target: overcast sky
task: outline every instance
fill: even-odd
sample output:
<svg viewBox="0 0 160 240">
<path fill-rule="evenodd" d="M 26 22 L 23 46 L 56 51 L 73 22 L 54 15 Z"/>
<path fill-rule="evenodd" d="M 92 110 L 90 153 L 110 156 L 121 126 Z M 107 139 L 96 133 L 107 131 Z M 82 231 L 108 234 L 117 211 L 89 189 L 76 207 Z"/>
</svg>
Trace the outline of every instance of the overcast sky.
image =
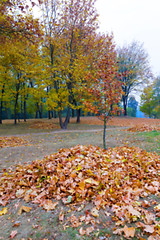
<svg viewBox="0 0 160 240">
<path fill-rule="evenodd" d="M 144 47 L 149 55 L 153 73 L 156 75 L 160 75 L 160 0 L 97 0 L 96 4 L 98 12 L 100 16 L 99 18 L 100 22 L 100 31 L 105 33 L 108 32 L 113 32 L 115 41 L 118 45 L 122 46 L 126 43 L 130 43 L 134 40 L 141 42 L 139 43 L 144 43 Z"/>
</svg>

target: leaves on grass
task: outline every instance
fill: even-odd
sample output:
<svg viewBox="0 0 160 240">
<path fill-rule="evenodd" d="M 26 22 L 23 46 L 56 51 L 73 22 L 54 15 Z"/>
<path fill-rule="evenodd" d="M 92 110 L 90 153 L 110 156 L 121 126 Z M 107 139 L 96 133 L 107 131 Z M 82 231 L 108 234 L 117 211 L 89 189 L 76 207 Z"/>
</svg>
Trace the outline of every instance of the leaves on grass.
<svg viewBox="0 0 160 240">
<path fill-rule="evenodd" d="M 17 146 L 28 145 L 28 141 L 24 139 L 19 137 L 12 136 L 10 137 L 0 137 L 0 148 L 9 147 L 13 147 Z"/>
<path fill-rule="evenodd" d="M 104 150 L 93 146 L 76 146 L 69 149 L 60 149 L 59 152 L 46 157 L 42 160 L 33 161 L 32 164 L 24 165 L 19 165 L 14 171 L 4 172 L 0 179 L 0 202 L 3 206 L 11 199 L 18 198 L 22 198 L 27 202 L 31 201 L 38 204 L 48 211 L 55 209 L 59 200 L 64 204 L 78 204 L 77 211 L 82 207 L 84 203 L 90 201 L 94 204 L 93 208 L 85 211 L 86 216 L 81 216 L 79 219 L 73 215 L 68 220 L 73 227 L 80 227 L 82 223 L 94 225 L 97 220 L 101 208 L 105 209 L 110 206 L 115 215 L 114 220 L 120 223 L 126 222 L 130 223 L 138 221 L 144 221 L 144 223 L 136 226 L 141 229 L 146 233 L 150 235 L 155 234 L 159 234 L 157 227 L 159 223 L 155 220 L 156 212 L 159 213 L 159 205 L 155 206 L 153 214 L 142 208 L 150 205 L 146 202 L 140 202 L 140 198 L 154 194 L 158 195 L 160 187 L 160 156 L 156 154 L 147 152 L 135 147 L 117 147 L 113 149 Z M 125 237 L 131 237 L 135 235 L 135 229 L 125 226 L 124 228 L 115 230 L 115 233 L 124 234 Z M 86 229 L 80 228 L 79 231 L 80 235 L 87 234 L 93 230 L 93 228 Z M 61 223 L 65 220 L 65 213 L 62 208 L 58 218 Z M 51 201 L 52 197 L 56 202 Z M 25 211 L 24 206 L 21 211 Z"/>
</svg>

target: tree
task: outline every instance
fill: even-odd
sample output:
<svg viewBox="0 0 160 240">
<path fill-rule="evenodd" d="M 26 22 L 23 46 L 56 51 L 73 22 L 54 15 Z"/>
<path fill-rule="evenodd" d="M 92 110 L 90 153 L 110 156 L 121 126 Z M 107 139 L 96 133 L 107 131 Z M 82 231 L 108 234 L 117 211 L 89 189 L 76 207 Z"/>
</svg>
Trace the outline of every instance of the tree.
<svg viewBox="0 0 160 240">
<path fill-rule="evenodd" d="M 3 106 L 10 100 L 10 105 L 14 113 L 15 124 L 17 123 L 17 119 L 19 110 L 22 109 L 22 100 L 24 105 L 24 121 L 26 118 L 26 101 L 29 89 L 28 87 L 31 80 L 35 79 L 38 81 L 39 77 L 43 77 L 43 70 L 42 65 L 40 62 L 41 58 L 39 56 L 39 46 L 38 42 L 33 44 L 30 40 L 25 39 L 24 38 L 22 42 L 19 38 L 14 39 L 14 43 L 11 39 L 6 38 L 5 42 L 0 46 L 0 52 L 1 56 L 0 61 L 1 70 L 0 83 L 0 123 L 2 123 L 2 114 Z M 20 99 L 21 97 L 21 108 L 19 105 Z M 41 83 L 43 87 L 43 82 L 41 82 Z M 14 107 L 11 106 L 14 105 Z"/>
<path fill-rule="evenodd" d="M 3 0 L 0 3 L 0 39 L 1 43 L 0 48 L 0 54 L 1 58 L 0 60 L 1 64 L 0 93 L 0 123 L 2 123 L 2 115 L 3 105 L 8 101 L 14 101 L 14 108 L 15 122 L 16 124 L 17 115 L 18 103 L 20 95 L 23 91 L 23 96 L 26 91 L 24 91 L 25 83 L 27 80 L 25 75 L 26 73 L 25 68 L 27 71 L 28 61 L 27 63 L 26 53 L 28 56 L 28 49 L 32 46 L 38 43 L 42 35 L 41 26 L 38 20 L 33 17 L 32 13 L 31 8 L 35 6 L 35 1 L 25 0 L 14 0 L 16 1 L 8 0 L 9 1 Z"/>
<path fill-rule="evenodd" d="M 111 116 L 117 113 L 118 109 L 119 109 L 118 104 L 120 101 L 122 92 L 120 80 L 117 77 L 117 69 L 116 54 L 115 46 L 113 42 L 113 37 L 111 36 L 107 36 L 106 46 L 105 47 L 104 51 L 104 55 L 99 57 L 97 63 L 94 67 L 96 68 L 96 72 L 94 74 L 92 73 L 87 77 L 91 79 L 93 79 L 92 80 L 86 88 L 89 94 L 87 99 L 83 100 L 85 101 L 86 109 L 96 113 L 96 115 L 102 119 L 103 119 L 104 124 L 103 139 L 103 146 L 105 150 L 106 148 L 106 126 L 107 122 Z"/>
<path fill-rule="evenodd" d="M 93 37 L 97 28 L 97 15 L 95 9 L 95 0 L 71 0 L 67 1 L 43 0 L 43 9 L 45 33 L 46 35 L 44 47 L 44 57 L 46 61 L 46 77 L 47 99 L 48 110 L 58 110 L 59 121 L 61 128 L 66 129 L 70 118 L 70 113 L 71 109 L 77 109 L 81 107 L 80 101 L 77 96 L 78 96 L 80 87 L 84 84 L 84 80 L 87 73 L 88 66 L 91 62 L 91 55 L 94 50 L 92 43 L 94 42 Z M 62 112 L 64 109 L 66 113 L 65 120 L 62 120 Z"/>
<path fill-rule="evenodd" d="M 156 118 L 160 118 L 160 77 L 157 77 L 152 84 L 151 84 L 144 88 L 143 92 L 141 96 L 140 110 L 144 113 L 151 118 L 152 117 Z"/>
<path fill-rule="evenodd" d="M 122 83 L 122 89 L 124 93 L 122 97 L 124 112 L 125 117 L 127 114 L 127 104 L 129 95 L 133 90 L 137 89 L 138 86 L 147 82 L 151 76 L 151 72 L 149 64 L 148 55 L 143 47 L 143 45 L 135 41 L 128 45 L 124 46 L 121 48 L 119 47 L 117 51 L 118 51 L 118 66 L 120 77 L 120 79 Z"/>
</svg>

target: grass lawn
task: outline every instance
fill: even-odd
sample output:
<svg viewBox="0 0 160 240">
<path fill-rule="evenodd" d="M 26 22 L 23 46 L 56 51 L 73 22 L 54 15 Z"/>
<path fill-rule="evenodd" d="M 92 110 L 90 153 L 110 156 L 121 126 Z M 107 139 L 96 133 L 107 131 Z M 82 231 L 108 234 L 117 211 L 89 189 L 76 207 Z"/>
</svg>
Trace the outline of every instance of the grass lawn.
<svg viewBox="0 0 160 240">
<path fill-rule="evenodd" d="M 84 204 L 80 204 L 81 210 L 77 211 L 77 205 L 68 206 L 59 201 L 58 207 L 53 210 L 47 211 L 32 202 L 26 202 L 21 198 L 16 198 L 11 201 L 5 206 L 0 206 L 0 225 L 0 239 L 14 239 L 46 239 L 50 240 L 55 239 L 62 239 L 66 240 L 75 239 L 118 239 L 131 239 L 122 233 L 121 235 L 113 234 L 114 228 L 124 227 L 125 223 L 121 226 L 115 225 L 114 216 L 110 206 L 105 209 L 100 209 L 99 214 L 99 218 L 95 217 L 94 231 L 84 235 L 79 233 L 80 228 L 74 228 L 71 224 L 60 221 L 59 217 L 62 209 L 65 214 L 65 219 L 73 215 L 78 218 L 85 215 L 94 207 L 92 201 Z M 37 159 L 42 160 L 45 156 L 56 152 L 62 148 L 69 148 L 78 145 L 90 145 L 102 147 L 103 123 L 95 117 L 82 118 L 81 124 L 76 124 L 75 119 L 71 120 L 67 130 L 61 130 L 56 119 L 48 120 L 44 119 L 40 120 L 30 120 L 26 123 L 20 122 L 15 126 L 12 121 L 5 121 L 0 127 L 0 142 L 5 137 L 18 137 L 26 141 L 25 145 L 17 143 L 16 147 L 10 146 L 0 148 L 0 173 L 2 174 L 3 171 L 14 170 L 17 164 L 27 164 Z M 106 134 L 106 141 L 108 148 L 112 148 L 121 146 L 138 147 L 149 152 L 155 152 L 160 154 L 160 131 L 142 132 L 131 132 L 127 131 L 128 127 L 146 124 L 153 126 L 160 127 L 160 120 L 147 119 L 145 123 L 145 119 L 123 118 L 116 118 L 108 123 Z M 155 194 L 151 194 L 137 201 L 146 201 L 146 207 L 144 207 L 148 212 L 153 213 L 154 207 L 160 203 L 160 195 Z M 132 239 L 147 239 L 150 240 L 155 238 L 149 238 L 150 232 L 143 232 L 138 228 L 136 228 L 135 222 L 131 222 L 127 227 L 134 227 L 136 232 Z M 19 215 L 19 210 L 24 205 L 33 209 L 28 212 L 24 211 Z M 5 214 L 1 213 L 6 206 L 8 212 Z M 156 221 L 160 221 L 160 217 L 156 217 Z M 88 223 L 88 229 L 93 225 Z M 87 227 L 84 223 L 80 227 Z"/>
</svg>

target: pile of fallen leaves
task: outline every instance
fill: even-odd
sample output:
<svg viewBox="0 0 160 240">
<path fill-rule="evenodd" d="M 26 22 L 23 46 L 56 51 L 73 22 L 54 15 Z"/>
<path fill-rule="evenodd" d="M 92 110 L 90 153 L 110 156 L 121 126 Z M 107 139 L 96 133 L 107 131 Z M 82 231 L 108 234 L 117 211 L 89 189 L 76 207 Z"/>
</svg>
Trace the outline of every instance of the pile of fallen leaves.
<svg viewBox="0 0 160 240">
<path fill-rule="evenodd" d="M 19 137 L 12 136 L 10 137 L 0 137 L 0 148 L 8 147 L 12 147 L 26 145 L 28 144 L 28 141 Z"/>
<path fill-rule="evenodd" d="M 134 132 L 145 132 L 156 131 L 160 131 L 160 127 L 154 126 L 144 125 L 140 126 L 136 125 L 138 126 L 134 126 L 127 129 L 127 131 Z"/>
<path fill-rule="evenodd" d="M 104 150 L 93 146 L 83 146 L 79 145 L 68 149 L 62 149 L 57 153 L 47 156 L 42 160 L 37 160 L 28 165 L 19 165 L 15 171 L 10 170 L 4 173 L 0 178 L 0 205 L 5 206 L 10 199 L 22 198 L 27 202 L 31 201 L 38 204 L 48 211 L 55 209 L 59 202 L 65 205 L 81 204 L 91 201 L 94 205 L 91 211 L 92 217 L 98 218 L 100 209 L 111 208 L 115 215 L 113 219 L 117 226 L 125 226 L 114 230 L 113 234 L 124 234 L 125 237 L 135 237 L 135 227 L 127 227 L 126 223 L 136 222 L 136 228 L 140 228 L 142 232 L 151 236 L 150 239 L 159 239 L 160 233 L 160 221 L 156 220 L 160 215 L 160 205 L 155 201 L 154 214 L 142 208 L 148 204 L 147 202 L 142 202 L 139 200 L 152 194 L 159 196 L 160 184 L 160 156 L 152 153 L 148 153 L 145 151 L 135 147 L 117 147 L 113 149 Z M 73 227 L 79 227 L 83 223 L 88 221 L 91 223 L 95 221 L 90 221 L 84 215 L 83 219 L 79 219 L 72 215 L 70 221 Z M 81 226 L 78 232 L 82 235 L 91 233 L 94 229 L 94 225 L 88 229 L 89 233 Z M 63 211 L 59 215 L 59 221 L 65 221 Z M 21 211 L 26 211 L 26 209 L 21 209 Z"/>
<path fill-rule="evenodd" d="M 55 129 L 59 127 L 55 124 L 56 123 L 46 121 L 35 121 L 30 123 L 30 127 L 28 128 L 41 129 Z"/>
</svg>

